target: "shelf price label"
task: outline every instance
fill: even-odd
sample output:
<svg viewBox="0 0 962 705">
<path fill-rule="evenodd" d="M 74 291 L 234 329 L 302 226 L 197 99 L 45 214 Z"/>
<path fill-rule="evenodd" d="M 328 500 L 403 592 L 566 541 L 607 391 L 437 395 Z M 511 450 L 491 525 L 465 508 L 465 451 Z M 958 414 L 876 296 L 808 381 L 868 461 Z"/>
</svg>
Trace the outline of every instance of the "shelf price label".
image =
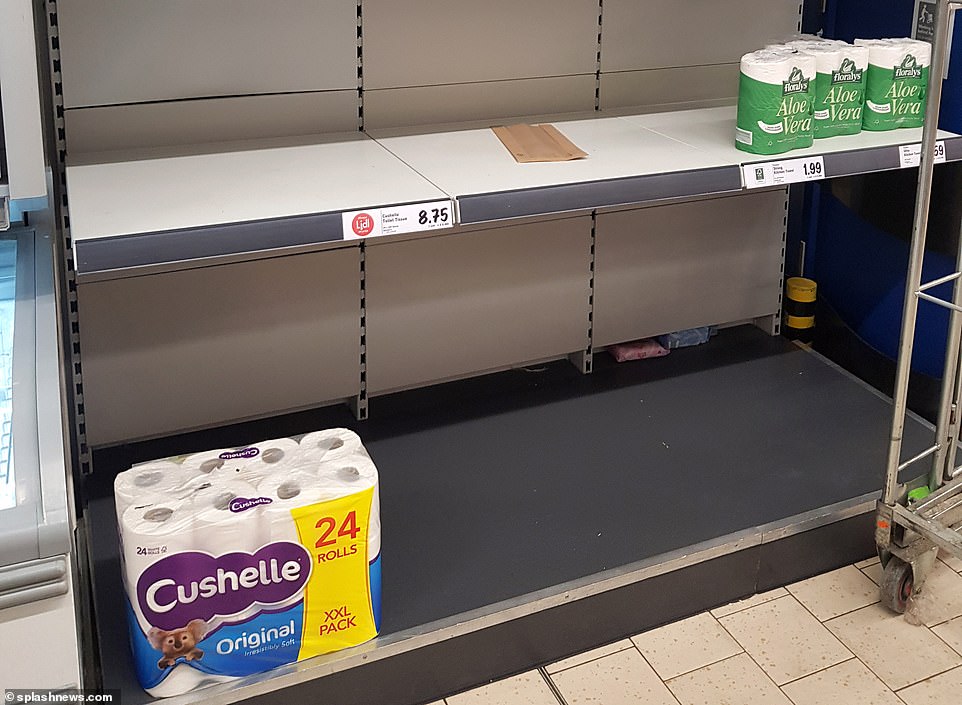
<svg viewBox="0 0 962 705">
<path fill-rule="evenodd" d="M 911 144 L 899 146 L 900 162 L 900 167 L 905 168 L 916 167 L 920 166 L 921 156 L 921 144 Z M 935 163 L 945 163 L 946 159 L 945 142 L 940 140 L 936 142 L 934 153 L 935 155 Z"/>
<path fill-rule="evenodd" d="M 343 238 L 347 240 L 356 239 L 368 239 L 374 237 L 450 228 L 454 226 L 454 211 L 453 202 L 449 200 L 438 201 L 342 213 Z"/>
<path fill-rule="evenodd" d="M 823 156 L 811 157 L 743 165 L 743 175 L 745 187 L 749 189 L 820 180 L 826 178 Z"/>
</svg>

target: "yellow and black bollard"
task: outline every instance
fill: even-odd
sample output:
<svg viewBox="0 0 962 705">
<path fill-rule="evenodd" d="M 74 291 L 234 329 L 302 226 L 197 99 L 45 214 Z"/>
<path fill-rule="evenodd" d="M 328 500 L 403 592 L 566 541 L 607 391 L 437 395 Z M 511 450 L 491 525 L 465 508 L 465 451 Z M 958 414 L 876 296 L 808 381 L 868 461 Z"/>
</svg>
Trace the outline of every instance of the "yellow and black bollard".
<svg viewBox="0 0 962 705">
<path fill-rule="evenodd" d="M 811 343 L 813 339 L 815 323 L 816 293 L 817 286 L 815 281 L 801 277 L 791 277 L 786 280 L 786 296 L 784 304 L 784 321 L 783 332 L 788 338 L 805 343 Z"/>
</svg>

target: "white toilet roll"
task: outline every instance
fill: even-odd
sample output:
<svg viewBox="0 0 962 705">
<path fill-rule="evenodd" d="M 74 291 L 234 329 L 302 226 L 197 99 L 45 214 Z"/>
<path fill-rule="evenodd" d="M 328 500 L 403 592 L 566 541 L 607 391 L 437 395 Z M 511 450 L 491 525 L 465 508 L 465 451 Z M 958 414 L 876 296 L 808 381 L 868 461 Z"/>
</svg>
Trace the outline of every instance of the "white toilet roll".
<svg viewBox="0 0 962 705">
<path fill-rule="evenodd" d="M 126 509 L 136 504 L 146 504 L 172 495 L 174 491 L 181 487 L 187 478 L 178 464 L 167 461 L 157 461 L 135 466 L 117 475 L 114 482 L 114 492 L 117 518 L 119 523 Z"/>
<path fill-rule="evenodd" d="M 283 541 L 300 542 L 296 526 L 291 514 L 291 510 L 335 498 L 335 494 L 329 490 L 325 490 L 319 482 L 316 474 L 305 469 L 297 469 L 280 473 L 276 473 L 262 480 L 257 486 L 258 496 L 270 498 L 271 503 L 262 507 L 268 528 L 270 542 Z"/>
<path fill-rule="evenodd" d="M 192 454 L 187 456 L 183 459 L 182 464 L 185 472 L 189 474 L 200 474 L 209 475 L 217 470 L 224 468 L 227 462 L 221 455 L 233 452 L 236 449 L 219 449 Z"/>
<path fill-rule="evenodd" d="M 374 488 L 368 531 L 368 560 L 372 560 L 379 554 L 381 532 L 379 498 L 379 483 L 378 472 L 375 465 L 366 452 L 354 454 L 341 460 L 324 463 L 318 476 L 320 486 L 335 497 L 344 497 L 370 488 Z"/>
<path fill-rule="evenodd" d="M 741 60 L 741 70 L 743 74 L 759 82 L 779 86 L 790 78 L 794 68 L 800 68 L 805 77 L 814 77 L 815 71 L 815 57 L 805 52 L 793 51 L 786 49 L 761 50 L 744 55 Z"/>
<path fill-rule="evenodd" d="M 211 471 L 210 475 L 219 481 L 238 480 L 256 485 L 263 478 L 284 468 L 292 468 L 298 463 L 300 447 L 296 440 L 285 438 L 260 442 L 229 451 L 220 451 L 217 460 L 222 460 L 223 464 Z M 217 464 L 212 459 L 209 464 Z"/>
<path fill-rule="evenodd" d="M 830 74 L 840 70 L 846 59 L 850 59 L 857 69 L 863 71 L 867 69 L 869 61 L 870 51 L 868 47 L 851 45 L 843 43 L 826 43 L 820 46 L 813 46 L 808 51 L 816 56 L 816 72 Z"/>
<path fill-rule="evenodd" d="M 323 461 L 335 461 L 350 456 L 363 448 L 361 440 L 357 434 L 347 429 L 339 428 L 335 428 L 308 434 L 299 440 L 300 451 L 299 456 L 301 464 L 306 465 Z"/>
<path fill-rule="evenodd" d="M 229 676 L 220 676 L 208 674 L 183 663 L 178 663 L 156 687 L 146 689 L 147 693 L 153 697 L 158 698 L 170 697 L 219 683 L 237 679 Z"/>
<path fill-rule="evenodd" d="M 255 445 L 259 450 L 259 455 L 252 460 L 251 464 L 256 466 L 263 465 L 269 468 L 291 464 L 301 449 L 300 445 L 297 441 L 290 438 L 281 438 L 261 442 Z"/>
<path fill-rule="evenodd" d="M 235 500 L 242 499 L 253 499 L 259 496 L 255 487 L 249 483 L 237 480 L 219 481 L 215 479 L 212 485 L 193 494 L 191 500 L 191 509 L 194 519 L 194 549 L 216 556 L 230 552 L 242 552 L 254 553 L 267 542 L 267 528 L 262 507 L 240 508 Z"/>
<path fill-rule="evenodd" d="M 369 530 L 368 539 L 368 560 L 370 564 L 379 556 L 381 549 L 381 531 L 380 522 L 376 525 L 372 525 Z"/>
<path fill-rule="evenodd" d="M 906 38 L 890 38 L 868 39 L 856 38 L 853 45 L 860 46 L 887 45 L 918 45 L 922 47 L 928 46 L 931 50 L 931 44 L 925 41 L 913 39 L 905 37 Z"/>
<path fill-rule="evenodd" d="M 255 484 L 272 475 L 293 468 L 297 463 L 300 451 L 300 447 L 296 440 L 288 438 L 282 438 L 262 442 L 250 446 L 258 451 L 257 455 L 251 459 L 239 472 L 244 480 Z"/>
<path fill-rule="evenodd" d="M 781 45 L 801 50 L 806 50 L 814 48 L 832 46 L 850 46 L 848 43 L 841 40 L 828 39 L 815 37 L 817 38 L 806 38 L 791 40 Z"/>
<path fill-rule="evenodd" d="M 124 512 L 121 519 L 123 577 L 132 600 L 136 600 L 136 587 L 139 577 L 150 565 L 163 558 L 178 552 L 194 550 L 193 518 L 190 504 L 185 500 L 169 499 L 150 504 L 130 506 Z M 139 610 L 134 608 L 145 634 L 150 627 L 143 619 Z"/>
</svg>

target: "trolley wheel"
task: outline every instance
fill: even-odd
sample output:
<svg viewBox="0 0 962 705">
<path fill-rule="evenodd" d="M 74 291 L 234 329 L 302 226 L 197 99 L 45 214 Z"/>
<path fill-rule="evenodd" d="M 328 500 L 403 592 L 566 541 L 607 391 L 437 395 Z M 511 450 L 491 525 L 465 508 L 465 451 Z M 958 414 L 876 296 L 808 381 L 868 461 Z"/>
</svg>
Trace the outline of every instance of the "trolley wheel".
<svg viewBox="0 0 962 705">
<path fill-rule="evenodd" d="M 880 587 L 881 599 L 882 603 L 891 610 L 900 614 L 905 612 L 908 600 L 912 595 L 914 588 L 914 577 L 911 565 L 896 557 L 892 556 L 884 568 Z"/>
</svg>

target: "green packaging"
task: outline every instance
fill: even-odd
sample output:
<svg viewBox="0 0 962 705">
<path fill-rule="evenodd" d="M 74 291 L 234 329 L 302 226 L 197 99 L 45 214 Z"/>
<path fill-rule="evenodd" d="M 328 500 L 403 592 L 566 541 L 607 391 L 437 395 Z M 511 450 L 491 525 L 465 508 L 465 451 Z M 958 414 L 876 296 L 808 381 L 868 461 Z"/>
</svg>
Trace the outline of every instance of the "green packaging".
<svg viewBox="0 0 962 705">
<path fill-rule="evenodd" d="M 807 53 L 772 50 L 763 50 L 742 56 L 737 114 L 736 147 L 743 151 L 763 155 L 773 155 L 811 146 L 813 142 L 814 81 L 816 72 L 815 57 Z"/>
</svg>

